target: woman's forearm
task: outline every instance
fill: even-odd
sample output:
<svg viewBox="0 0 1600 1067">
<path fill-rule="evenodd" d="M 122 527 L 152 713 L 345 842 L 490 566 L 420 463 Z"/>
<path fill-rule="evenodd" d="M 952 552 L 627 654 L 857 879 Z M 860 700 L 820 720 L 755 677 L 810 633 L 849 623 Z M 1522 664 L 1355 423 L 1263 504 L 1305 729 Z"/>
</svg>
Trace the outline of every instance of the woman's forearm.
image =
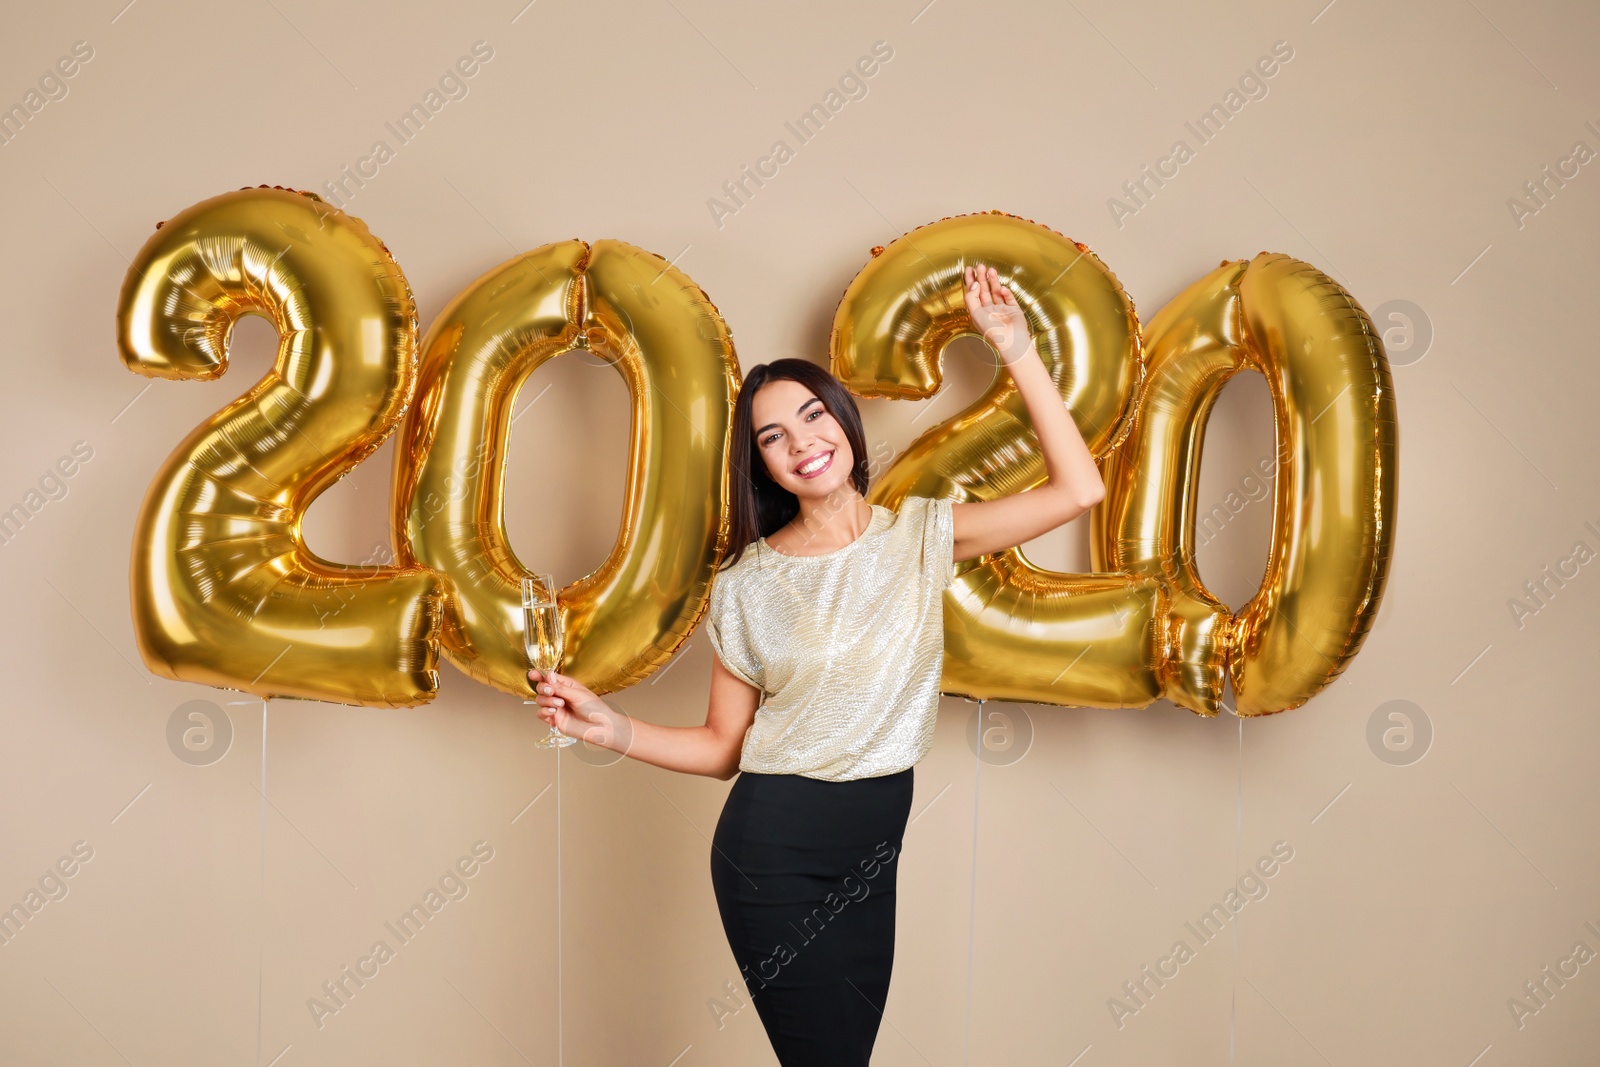
<svg viewBox="0 0 1600 1067">
<path fill-rule="evenodd" d="M 640 761 L 669 770 L 726 779 L 737 770 L 740 746 L 717 734 L 711 727 L 704 725 L 683 727 L 667 726 L 632 717 L 608 707 L 609 716 L 615 716 L 611 727 L 599 742 L 605 747 Z"/>
<path fill-rule="evenodd" d="M 1030 338 L 1024 353 L 1007 364 L 1032 422 L 1045 464 L 1050 488 L 1066 496 L 1077 509 L 1086 510 L 1104 498 L 1105 490 L 1098 468 L 1073 418 Z"/>
</svg>

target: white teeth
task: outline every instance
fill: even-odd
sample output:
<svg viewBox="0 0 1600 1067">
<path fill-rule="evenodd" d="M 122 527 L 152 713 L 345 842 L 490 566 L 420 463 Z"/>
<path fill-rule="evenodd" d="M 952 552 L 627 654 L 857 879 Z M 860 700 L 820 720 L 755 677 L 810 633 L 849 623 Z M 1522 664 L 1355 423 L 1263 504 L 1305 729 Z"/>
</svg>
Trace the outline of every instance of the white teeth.
<svg viewBox="0 0 1600 1067">
<path fill-rule="evenodd" d="M 819 469 L 826 463 L 831 452 L 818 457 L 797 469 L 797 473 L 807 474 Z"/>
</svg>

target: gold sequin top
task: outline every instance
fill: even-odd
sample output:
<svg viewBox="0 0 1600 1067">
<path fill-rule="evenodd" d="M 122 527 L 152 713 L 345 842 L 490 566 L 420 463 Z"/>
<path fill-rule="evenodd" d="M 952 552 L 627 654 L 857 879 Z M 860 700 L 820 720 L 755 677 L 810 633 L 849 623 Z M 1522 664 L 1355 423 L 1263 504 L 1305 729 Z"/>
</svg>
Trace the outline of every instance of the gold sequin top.
<svg viewBox="0 0 1600 1067">
<path fill-rule="evenodd" d="M 943 592 L 955 575 L 952 501 L 910 495 L 896 512 L 876 504 L 865 532 L 845 548 L 812 556 L 786 555 L 757 540 L 733 566 L 715 575 L 706 620 L 707 634 L 720 660 L 730 672 L 764 693 L 741 749 L 740 771 L 797 775 L 827 780 L 848 780 L 892 774 L 918 762 L 932 746 L 943 661 Z"/>
</svg>

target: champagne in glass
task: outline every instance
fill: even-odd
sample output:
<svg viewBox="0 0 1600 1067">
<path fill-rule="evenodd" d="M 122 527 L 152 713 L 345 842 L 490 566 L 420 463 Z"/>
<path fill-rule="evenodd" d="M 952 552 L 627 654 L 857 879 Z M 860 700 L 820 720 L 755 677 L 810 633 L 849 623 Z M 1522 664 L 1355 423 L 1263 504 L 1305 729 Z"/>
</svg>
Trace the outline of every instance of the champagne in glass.
<svg viewBox="0 0 1600 1067">
<path fill-rule="evenodd" d="M 525 649 L 529 666 L 542 672 L 559 670 L 563 653 L 564 631 L 553 576 L 549 574 L 534 574 L 523 578 L 521 584 Z M 577 738 L 563 735 L 552 725 L 548 736 L 535 743 L 540 748 L 558 748 L 576 744 Z"/>
</svg>

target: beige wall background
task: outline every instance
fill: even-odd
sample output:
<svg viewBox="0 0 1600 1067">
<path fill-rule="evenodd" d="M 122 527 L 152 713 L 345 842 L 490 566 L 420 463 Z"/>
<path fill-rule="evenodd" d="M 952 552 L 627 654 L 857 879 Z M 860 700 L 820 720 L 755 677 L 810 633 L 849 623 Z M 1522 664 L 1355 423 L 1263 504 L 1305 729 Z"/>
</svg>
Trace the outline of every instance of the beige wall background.
<svg viewBox="0 0 1600 1067">
<path fill-rule="evenodd" d="M 145 485 L 185 432 L 260 376 L 274 340 L 258 319 L 242 327 L 227 379 L 204 386 L 142 380 L 122 369 L 114 347 L 114 300 L 128 261 L 160 220 L 220 192 L 265 182 L 321 191 L 385 140 L 394 154 L 345 201 L 395 253 L 417 293 L 424 325 L 468 282 L 513 254 L 557 239 L 619 237 L 672 258 L 711 294 L 733 329 L 745 367 L 786 355 L 823 359 L 834 302 L 874 245 L 941 216 L 997 207 L 1042 222 L 1094 247 L 1148 317 L 1218 261 L 1275 249 L 1311 261 L 1345 284 L 1387 334 L 1401 421 L 1400 511 L 1390 580 L 1374 630 L 1347 672 L 1303 709 L 1259 720 L 1203 719 L 1166 704 L 1116 711 L 997 704 L 991 748 L 972 743 L 976 705 L 946 697 L 934 751 L 921 765 L 902 865 L 896 974 L 875 1064 L 1483 1065 L 1575 1063 L 1600 1037 L 1600 862 L 1595 853 L 1597 708 L 1588 677 L 1600 631 L 1593 303 L 1600 182 L 1596 10 L 1578 2 L 963 4 L 953 0 L 775 6 L 692 0 L 345 5 L 98 0 L 11 8 L 0 43 L 0 105 L 19 103 L 78 41 L 93 53 L 0 149 L 5 234 L 1 508 L 24 502 L 62 456 L 93 452 L 0 548 L 4 649 L 0 905 L 44 901 L 0 951 L 0 1059 L 9 1064 L 757 1064 L 774 1062 L 753 1008 L 740 1007 L 708 877 L 709 839 L 729 784 L 568 753 L 558 769 L 524 706 L 445 667 L 439 699 L 411 712 L 260 701 L 153 677 L 138 660 L 127 605 L 130 534 Z M 510 523 L 518 553 L 570 583 L 605 559 L 620 516 L 628 413 L 622 379 L 570 356 L 541 369 L 523 396 L 548 388 L 516 433 Z M 1207 583 L 1235 608 L 1251 596 L 1268 548 L 1270 507 L 1247 479 L 1273 442 L 1265 384 L 1248 375 L 1231 384 L 1211 420 L 1201 500 L 1236 506 L 1199 553 Z M 305 526 L 315 551 L 356 564 L 387 543 L 388 447 L 315 504 Z M 986 349 L 960 344 L 947 353 L 953 388 L 924 403 L 864 401 L 870 439 L 899 449 L 975 396 L 996 369 Z M 669 667 L 614 700 L 629 713 L 680 725 L 703 719 L 711 651 L 698 632 Z M 479 841 L 493 856 L 411 943 L 386 928 Z M 894 54 L 809 144 L 785 130 L 881 40 Z M 175 708 L 209 700 L 232 735 L 203 766 L 179 760 L 166 735 Z M 494 54 L 407 144 L 386 129 L 481 40 Z M 1203 944 L 1187 929 L 1275 847 L 1291 852 L 1221 935 Z M 738 210 L 717 219 L 707 202 L 784 138 L 795 155 Z M 320 1022 L 307 1004 L 382 939 L 395 957 Z M 1044 566 L 1085 569 L 1084 522 L 1027 546 Z M 1142 202 L 1122 189 L 1182 140 L 1193 156 Z M 1182 940 L 1195 955 L 1140 1003 L 1123 990 Z M 1369 743 L 1369 721 L 1400 707 L 1419 729 L 1398 755 Z M 1233 90 L 1246 102 L 1208 143 L 1186 128 Z M 1280 41 L 1293 53 L 1270 78 L 1240 83 Z"/>
</svg>

